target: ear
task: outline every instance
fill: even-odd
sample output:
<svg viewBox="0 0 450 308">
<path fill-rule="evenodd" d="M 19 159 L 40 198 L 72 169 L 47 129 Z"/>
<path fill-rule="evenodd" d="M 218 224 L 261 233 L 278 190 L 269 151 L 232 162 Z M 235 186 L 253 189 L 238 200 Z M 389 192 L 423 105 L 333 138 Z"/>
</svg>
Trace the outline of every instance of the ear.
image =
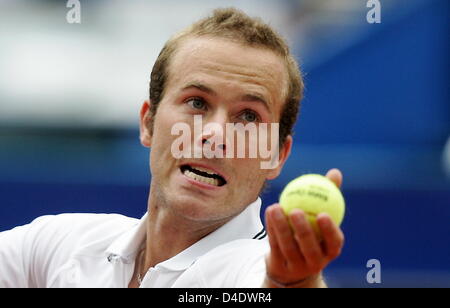
<svg viewBox="0 0 450 308">
<path fill-rule="evenodd" d="M 142 106 L 140 112 L 140 140 L 141 144 L 145 147 L 151 147 L 151 141 L 152 137 L 151 124 L 150 103 L 149 101 L 145 101 Z"/>
<path fill-rule="evenodd" d="M 279 153 L 279 162 L 276 168 L 273 169 L 269 171 L 268 176 L 265 178 L 268 180 L 272 180 L 278 177 L 280 174 L 285 163 L 290 155 L 292 147 L 293 139 L 291 135 L 288 135 L 282 147 L 280 148 Z"/>
</svg>

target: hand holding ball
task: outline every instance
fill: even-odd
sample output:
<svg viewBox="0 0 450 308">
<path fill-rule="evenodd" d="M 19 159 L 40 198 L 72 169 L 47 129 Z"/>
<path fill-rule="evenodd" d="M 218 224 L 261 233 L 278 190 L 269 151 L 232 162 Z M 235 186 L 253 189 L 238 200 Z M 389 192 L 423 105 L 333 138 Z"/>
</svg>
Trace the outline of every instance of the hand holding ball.
<svg viewBox="0 0 450 308">
<path fill-rule="evenodd" d="M 324 176 L 316 174 L 309 174 L 300 177 L 290 182 L 283 191 L 280 197 L 280 204 L 286 215 L 288 215 L 295 209 L 299 209 L 304 211 L 308 220 L 316 232 L 320 236 L 320 230 L 316 222 L 317 215 L 320 213 L 325 213 L 329 214 L 331 218 L 337 226 L 340 226 L 343 220 L 345 212 L 345 203 L 343 195 L 337 186 L 330 180 Z"/>
</svg>

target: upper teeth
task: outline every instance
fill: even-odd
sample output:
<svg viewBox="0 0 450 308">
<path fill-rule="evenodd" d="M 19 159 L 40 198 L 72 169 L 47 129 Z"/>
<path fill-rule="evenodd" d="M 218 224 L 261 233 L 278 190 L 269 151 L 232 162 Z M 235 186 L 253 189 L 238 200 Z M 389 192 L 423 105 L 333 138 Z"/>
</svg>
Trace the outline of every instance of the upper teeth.
<svg viewBox="0 0 450 308">
<path fill-rule="evenodd" d="M 210 170 L 199 167 L 192 167 L 193 169 L 206 173 L 210 175 L 218 175 L 215 173 L 210 171 Z"/>
</svg>

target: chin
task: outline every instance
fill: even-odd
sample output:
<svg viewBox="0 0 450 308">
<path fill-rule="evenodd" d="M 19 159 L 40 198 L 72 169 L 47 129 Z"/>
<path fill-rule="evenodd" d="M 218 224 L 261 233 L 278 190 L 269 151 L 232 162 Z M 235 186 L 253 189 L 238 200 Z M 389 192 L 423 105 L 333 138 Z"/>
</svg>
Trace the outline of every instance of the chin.
<svg viewBox="0 0 450 308">
<path fill-rule="evenodd" d="M 190 196 L 176 196 L 171 203 L 171 208 L 181 215 L 194 218 L 196 217 L 200 218 L 200 217 L 204 216 L 207 209 L 212 207 L 212 205 L 208 205 L 208 203 L 198 198 Z"/>
<path fill-rule="evenodd" d="M 197 198 L 188 196 L 180 197 L 182 196 L 176 198 L 172 204 L 172 208 L 176 213 L 178 215 L 188 220 L 195 221 L 205 221 L 218 220 L 222 219 L 221 214 L 218 210 L 224 207 L 218 205 L 217 200 L 202 201 L 201 198 Z"/>
</svg>

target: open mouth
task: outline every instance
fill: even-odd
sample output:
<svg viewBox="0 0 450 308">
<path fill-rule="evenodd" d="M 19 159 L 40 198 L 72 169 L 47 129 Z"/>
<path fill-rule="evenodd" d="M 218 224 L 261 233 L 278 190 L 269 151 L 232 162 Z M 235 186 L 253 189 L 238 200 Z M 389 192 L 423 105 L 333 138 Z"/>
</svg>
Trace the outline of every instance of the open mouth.
<svg viewBox="0 0 450 308">
<path fill-rule="evenodd" d="M 211 171 L 204 168 L 198 167 L 193 167 L 188 165 L 184 165 L 180 167 L 181 172 L 186 176 L 200 182 L 211 185 L 219 187 L 223 186 L 227 183 L 225 179 L 221 176 Z"/>
</svg>

